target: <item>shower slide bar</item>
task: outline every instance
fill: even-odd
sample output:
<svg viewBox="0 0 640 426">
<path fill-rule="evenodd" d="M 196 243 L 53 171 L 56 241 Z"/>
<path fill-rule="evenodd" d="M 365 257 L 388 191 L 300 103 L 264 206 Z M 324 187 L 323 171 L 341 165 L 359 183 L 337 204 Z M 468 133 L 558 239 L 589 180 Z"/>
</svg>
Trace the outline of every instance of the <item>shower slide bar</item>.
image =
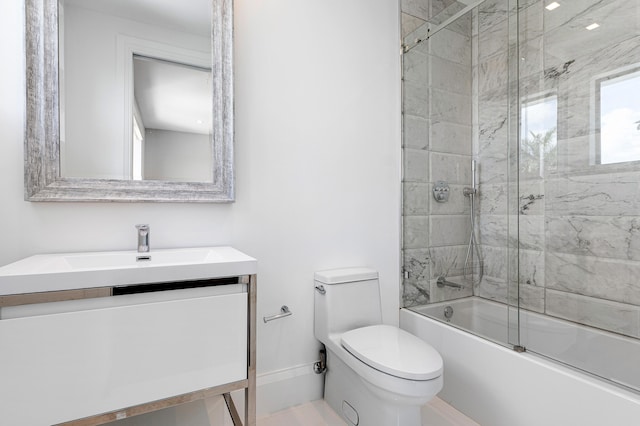
<svg viewBox="0 0 640 426">
<path fill-rule="evenodd" d="M 478 194 L 478 190 L 476 177 L 477 171 L 477 164 L 475 159 L 471 159 L 471 187 L 465 187 L 462 194 L 470 199 L 470 233 L 466 256 L 463 269 L 465 279 L 470 271 L 472 278 L 474 272 L 476 272 L 474 267 L 478 266 L 478 284 L 482 281 L 484 272 L 482 258 L 476 236 L 476 218 L 475 199 Z"/>
</svg>

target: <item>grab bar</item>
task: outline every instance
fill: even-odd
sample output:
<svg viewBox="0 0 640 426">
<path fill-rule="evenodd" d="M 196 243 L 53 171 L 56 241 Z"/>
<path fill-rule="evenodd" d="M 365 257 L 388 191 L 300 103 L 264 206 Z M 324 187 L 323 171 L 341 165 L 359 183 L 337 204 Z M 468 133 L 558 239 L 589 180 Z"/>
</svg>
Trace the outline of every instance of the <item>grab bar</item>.
<svg viewBox="0 0 640 426">
<path fill-rule="evenodd" d="M 438 287 L 441 288 L 446 287 L 444 286 L 455 288 L 458 290 L 462 289 L 464 286 L 460 284 L 449 281 L 443 276 L 439 276 L 441 277 L 438 277 L 436 282 Z"/>
<path fill-rule="evenodd" d="M 270 321 L 282 318 L 293 315 L 292 314 L 292 313 L 286 305 L 283 305 L 280 310 L 280 312 L 282 313 L 269 316 L 267 316 L 263 317 L 264 324 Z"/>
</svg>

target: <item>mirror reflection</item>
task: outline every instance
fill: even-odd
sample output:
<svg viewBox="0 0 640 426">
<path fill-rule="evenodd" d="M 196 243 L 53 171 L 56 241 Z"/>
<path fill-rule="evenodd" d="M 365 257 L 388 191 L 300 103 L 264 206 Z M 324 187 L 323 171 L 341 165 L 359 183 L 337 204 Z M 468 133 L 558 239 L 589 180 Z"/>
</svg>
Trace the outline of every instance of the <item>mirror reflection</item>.
<svg viewBox="0 0 640 426">
<path fill-rule="evenodd" d="M 201 182 L 211 182 L 213 178 L 211 161 L 212 157 L 211 135 L 212 125 L 211 70 L 142 56 L 135 54 L 133 59 L 134 77 L 134 96 L 132 140 L 132 179 L 163 180 Z"/>
<path fill-rule="evenodd" d="M 60 149 L 61 177 L 192 182 L 212 182 L 214 176 L 212 141 L 211 6 L 209 0 L 191 0 L 184 2 L 169 0 L 60 0 L 59 7 Z"/>
</svg>

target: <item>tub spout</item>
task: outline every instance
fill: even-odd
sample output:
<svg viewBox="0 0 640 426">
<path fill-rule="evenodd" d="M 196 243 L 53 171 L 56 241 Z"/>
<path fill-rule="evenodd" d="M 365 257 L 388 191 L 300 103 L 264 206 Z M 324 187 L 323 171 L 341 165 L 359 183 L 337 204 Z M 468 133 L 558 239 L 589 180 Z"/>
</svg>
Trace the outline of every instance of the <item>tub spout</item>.
<svg viewBox="0 0 640 426">
<path fill-rule="evenodd" d="M 445 276 L 441 276 L 437 278 L 437 284 L 438 288 L 451 287 L 460 290 L 464 287 L 463 285 L 446 280 Z"/>
</svg>

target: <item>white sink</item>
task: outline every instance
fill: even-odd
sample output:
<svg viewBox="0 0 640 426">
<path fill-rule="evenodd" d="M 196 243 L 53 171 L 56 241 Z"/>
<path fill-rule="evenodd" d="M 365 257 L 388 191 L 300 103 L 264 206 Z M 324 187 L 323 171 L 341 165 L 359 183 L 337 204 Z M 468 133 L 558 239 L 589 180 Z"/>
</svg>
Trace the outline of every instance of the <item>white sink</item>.
<svg viewBox="0 0 640 426">
<path fill-rule="evenodd" d="M 231 260 L 229 253 L 222 253 L 219 246 L 215 248 L 202 248 L 180 249 L 160 250 L 148 253 L 128 252 L 110 252 L 90 253 L 68 254 L 62 255 L 61 260 L 65 262 L 72 270 L 100 269 L 130 267 L 147 267 L 151 265 L 174 265 L 183 264 L 226 261 Z"/>
<path fill-rule="evenodd" d="M 16 294 L 121 285 L 190 280 L 256 274 L 257 270 L 257 260 L 231 247 L 204 247 L 199 248 L 162 249 L 144 253 L 133 251 L 96 252 L 35 255 L 0 268 L 0 295 Z"/>
</svg>

